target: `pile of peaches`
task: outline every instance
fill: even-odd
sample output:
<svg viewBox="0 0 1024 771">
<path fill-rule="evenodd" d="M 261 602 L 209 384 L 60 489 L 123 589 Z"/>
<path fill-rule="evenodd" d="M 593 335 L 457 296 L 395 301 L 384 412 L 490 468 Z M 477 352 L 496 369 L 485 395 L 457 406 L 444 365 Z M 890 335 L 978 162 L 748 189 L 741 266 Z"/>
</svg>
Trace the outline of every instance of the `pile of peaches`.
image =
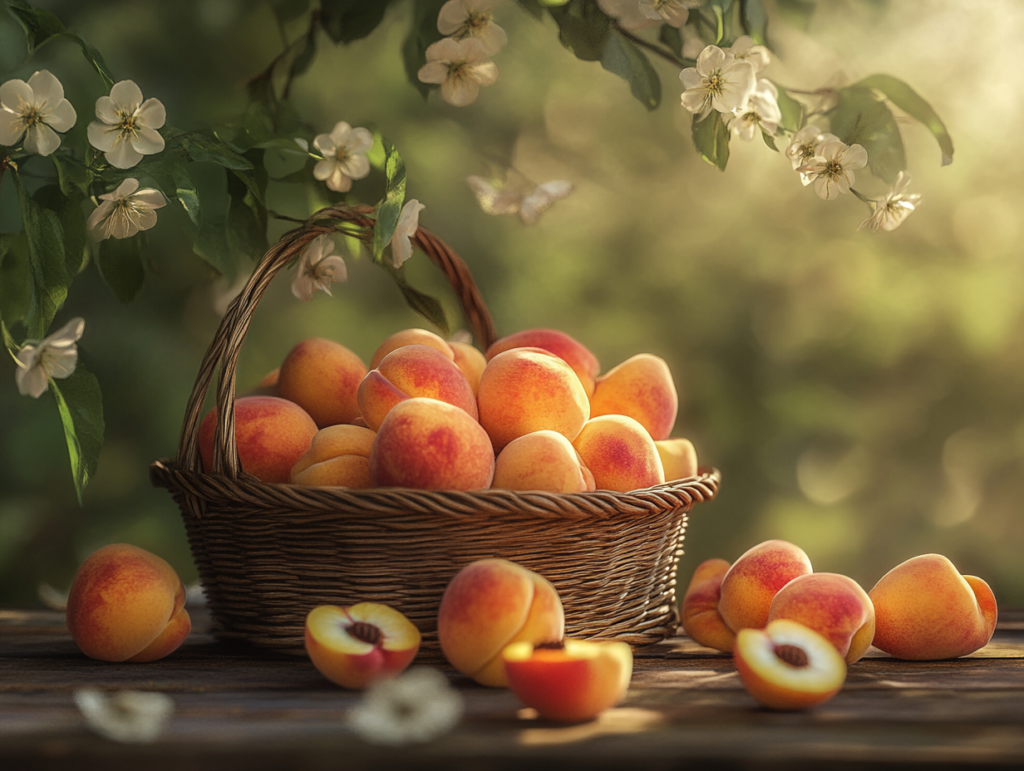
<svg viewBox="0 0 1024 771">
<path fill-rule="evenodd" d="M 253 392 L 235 400 L 236 441 L 242 470 L 264 481 L 353 488 L 404 487 L 432 490 L 477 490 L 491 488 L 573 494 L 598 489 L 625 492 L 696 475 L 697 457 L 690 440 L 670 437 L 678 410 L 678 392 L 665 360 L 650 354 L 635 355 L 602 375 L 597 357 L 571 336 L 553 329 L 528 329 L 497 340 L 483 353 L 468 343 L 450 342 L 427 330 L 409 329 L 392 334 L 377 349 L 367 367 L 355 353 L 336 341 L 313 337 L 299 342 Z M 212 472 L 216 410 L 210 411 L 199 426 L 199 448 L 205 471 Z"/>
</svg>

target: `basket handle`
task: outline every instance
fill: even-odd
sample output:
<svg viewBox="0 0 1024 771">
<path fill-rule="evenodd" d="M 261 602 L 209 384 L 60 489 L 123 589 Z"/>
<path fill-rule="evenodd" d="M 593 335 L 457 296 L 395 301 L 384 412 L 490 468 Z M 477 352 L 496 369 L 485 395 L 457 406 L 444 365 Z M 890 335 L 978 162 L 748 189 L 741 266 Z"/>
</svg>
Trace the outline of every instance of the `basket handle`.
<svg viewBox="0 0 1024 771">
<path fill-rule="evenodd" d="M 273 278 L 281 268 L 297 257 L 317 237 L 337 232 L 336 221 L 348 222 L 367 229 L 364 240 L 372 238 L 374 206 L 338 204 L 318 211 L 301 227 L 286 233 L 263 257 L 238 297 L 232 301 L 204 357 L 188 402 L 180 436 L 177 460 L 178 467 L 196 473 L 202 472 L 198 443 L 198 432 L 204 399 L 210 387 L 214 372 L 219 370 L 216 400 L 218 415 L 214 446 L 213 471 L 237 480 L 241 471 L 235 435 L 234 407 L 237 361 L 240 349 L 256 307 Z M 496 334 L 491 316 L 465 262 L 438 237 L 421 227 L 412 238 L 413 243 L 441 269 L 454 289 L 475 339 L 486 349 L 496 340 Z"/>
</svg>

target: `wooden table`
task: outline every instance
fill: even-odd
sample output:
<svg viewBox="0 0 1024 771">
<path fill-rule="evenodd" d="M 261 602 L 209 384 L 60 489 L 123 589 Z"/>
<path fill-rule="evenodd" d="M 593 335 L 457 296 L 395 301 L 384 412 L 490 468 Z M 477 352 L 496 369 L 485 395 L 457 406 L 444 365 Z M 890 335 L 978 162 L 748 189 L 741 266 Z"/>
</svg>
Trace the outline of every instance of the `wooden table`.
<svg viewBox="0 0 1024 771">
<path fill-rule="evenodd" d="M 228 770 L 293 769 L 560 769 L 823 768 L 1024 768 L 1024 611 L 1004 611 L 991 644 L 971 657 L 944 662 L 902 662 L 875 651 L 850 668 L 846 686 L 834 700 L 806 713 L 777 713 L 758 707 L 742 687 L 730 659 L 679 637 L 637 652 L 633 679 L 625 703 L 590 723 L 562 726 L 531 718 L 508 690 L 482 688 L 454 673 L 448 674 L 466 700 L 466 716 L 454 731 L 427 744 L 395 749 L 369 744 L 345 727 L 344 715 L 361 697 L 327 683 L 305 659 L 272 657 L 214 638 L 204 609 L 198 609 L 192 636 L 176 654 L 154 664 L 108 664 L 84 658 L 69 637 L 60 612 L 0 610 L 0 770 L 13 771 L 36 769 Z M 156 690 L 173 696 L 175 714 L 158 740 L 150 744 L 119 744 L 90 733 L 71 698 L 74 689 L 86 688 Z"/>
</svg>

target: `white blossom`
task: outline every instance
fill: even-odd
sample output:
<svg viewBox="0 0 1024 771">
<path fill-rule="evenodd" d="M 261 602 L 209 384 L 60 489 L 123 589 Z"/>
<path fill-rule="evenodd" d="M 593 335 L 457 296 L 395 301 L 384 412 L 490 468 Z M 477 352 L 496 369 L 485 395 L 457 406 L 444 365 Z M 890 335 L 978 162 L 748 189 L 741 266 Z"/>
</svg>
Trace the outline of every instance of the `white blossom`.
<svg viewBox="0 0 1024 771">
<path fill-rule="evenodd" d="M 855 183 L 854 171 L 867 165 L 868 156 L 866 150 L 859 144 L 848 146 L 837 139 L 825 143 L 820 147 L 818 154 L 807 163 L 798 168 L 799 172 L 807 174 L 811 176 L 816 194 L 825 201 L 836 199 L 841 193 L 846 193 Z"/>
<path fill-rule="evenodd" d="M 314 140 L 314 146 L 324 157 L 314 167 L 313 174 L 317 180 L 326 182 L 328 188 L 337 192 L 346 192 L 350 190 L 353 180 L 365 178 L 370 172 L 370 164 L 365 154 L 372 148 L 373 138 L 368 129 L 360 127 L 352 128 L 346 121 L 339 121 L 330 133 L 317 135 Z"/>
<path fill-rule="evenodd" d="M 150 229 L 156 224 L 157 218 L 155 210 L 166 206 L 166 200 L 160 191 L 150 188 L 139 190 L 139 181 L 134 178 L 127 178 L 111 193 L 100 195 L 101 202 L 87 219 L 87 227 L 93 239 L 98 241 L 111 237 L 121 239 L 130 237 L 141 231 Z"/>
<path fill-rule="evenodd" d="M 425 742 L 442 735 L 454 728 L 462 717 L 464 706 L 462 697 L 449 683 L 444 674 L 434 668 L 414 667 L 398 677 L 377 682 L 369 687 L 360 703 L 348 713 L 347 722 L 354 731 L 371 743 L 395 746 Z"/>
<path fill-rule="evenodd" d="M 448 37 L 432 44 L 426 51 L 426 64 L 419 69 L 418 78 L 421 82 L 440 84 L 442 99 L 455 106 L 467 106 L 477 99 L 480 86 L 493 85 L 498 75 L 497 66 L 489 60 L 486 48 L 478 38 L 468 37 L 458 41 Z"/>
<path fill-rule="evenodd" d="M 756 76 L 753 65 L 747 61 L 728 58 L 723 50 L 710 44 L 701 52 L 696 61 L 696 67 L 683 69 L 679 76 L 685 90 L 681 96 L 682 105 L 699 119 L 703 118 L 713 109 L 723 113 L 732 113 L 743 108 L 756 87 Z"/>
<path fill-rule="evenodd" d="M 745 108 L 737 112 L 730 124 L 730 128 L 734 131 L 739 138 L 745 141 L 752 141 L 759 129 L 771 136 L 775 136 L 782 116 L 778 103 L 778 95 L 776 86 L 770 81 L 766 79 L 759 79 L 754 91 L 751 95 Z"/>
<path fill-rule="evenodd" d="M 130 79 L 115 83 L 109 95 L 98 98 L 94 107 L 97 119 L 88 126 L 88 137 L 91 145 L 104 153 L 107 162 L 116 168 L 125 169 L 132 168 L 146 156 L 161 152 L 165 146 L 164 138 L 156 131 L 163 126 L 166 120 L 165 106 L 156 98 L 144 100 L 140 88 Z"/>
<path fill-rule="evenodd" d="M 517 214 L 525 194 L 518 189 L 478 176 L 473 175 L 466 178 L 468 185 L 473 192 L 482 210 L 486 213 L 494 215 Z"/>
<path fill-rule="evenodd" d="M 754 68 L 756 73 L 763 71 L 770 62 L 770 52 L 765 46 L 753 43 L 751 36 L 745 35 L 738 38 L 726 51 L 727 56 L 737 60 L 750 62 Z"/>
<path fill-rule="evenodd" d="M 889 192 L 882 198 L 874 202 L 874 213 L 860 224 L 859 229 L 866 227 L 875 233 L 880 228 L 886 231 L 893 231 L 902 224 L 903 220 L 913 212 L 920 203 L 921 198 L 919 194 L 905 194 L 905 190 L 909 186 L 911 179 L 909 173 L 900 171 Z"/>
<path fill-rule="evenodd" d="M 392 264 L 397 269 L 412 256 L 412 248 L 411 239 L 416 233 L 419 227 L 418 222 L 419 212 L 426 208 L 415 199 L 410 199 L 404 205 L 400 213 L 398 222 L 390 241 L 392 256 Z"/>
<path fill-rule="evenodd" d="M 633 31 L 653 27 L 661 21 L 660 16 L 656 19 L 649 16 L 641 10 L 639 0 L 597 0 L 599 8 L 608 16 L 617 20 L 618 24 L 624 29 Z"/>
<path fill-rule="evenodd" d="M 47 337 L 37 345 L 26 345 L 16 354 L 19 367 L 16 373 L 16 383 L 21 394 L 37 398 L 49 389 L 49 380 L 67 378 L 75 371 L 78 356 L 77 343 L 84 331 L 84 320 L 77 316 L 55 333 Z"/>
<path fill-rule="evenodd" d="M 12 79 L 0 85 L 0 145 L 12 147 L 24 136 L 23 149 L 28 153 L 49 156 L 59 147 L 61 140 L 56 132 L 66 132 L 76 123 L 77 115 L 72 105 L 64 96 L 63 88 L 58 79 L 45 69 L 34 73 L 27 82 L 19 79 Z"/>
<path fill-rule="evenodd" d="M 489 55 L 497 54 L 507 43 L 507 36 L 503 29 L 493 22 L 493 13 L 500 0 L 449 0 L 441 8 L 438 16 L 437 27 L 439 32 L 458 41 L 470 37 L 480 39 Z"/>
<path fill-rule="evenodd" d="M 174 701 L 164 693 L 124 690 L 109 694 L 93 688 L 74 690 L 73 698 L 91 730 L 108 739 L 122 743 L 146 743 L 156 741 L 174 712 Z"/>
<path fill-rule="evenodd" d="M 831 133 L 821 132 L 817 126 L 809 124 L 797 132 L 793 137 L 790 144 L 785 151 L 785 155 L 791 160 L 792 168 L 796 170 L 808 163 L 819 153 L 819 149 L 826 143 L 830 141 L 838 141 L 838 137 Z M 813 180 L 812 175 L 800 172 L 800 178 L 804 186 L 809 185 Z"/>
<path fill-rule="evenodd" d="M 334 242 L 330 235 L 321 235 L 311 241 L 302 253 L 296 273 L 291 286 L 291 291 L 296 298 L 305 301 L 311 300 L 315 290 L 319 289 L 331 296 L 330 285 L 335 282 L 343 282 L 347 280 L 347 269 L 342 257 L 330 254 L 334 248 Z"/>
<path fill-rule="evenodd" d="M 530 225 L 534 224 L 542 213 L 554 203 L 567 197 L 574 189 L 573 184 L 565 180 L 552 180 L 539 185 L 530 193 L 523 198 L 518 215 L 524 224 Z"/>
<path fill-rule="evenodd" d="M 675 28 L 680 28 L 686 24 L 690 8 L 696 4 L 690 0 L 639 0 L 638 5 L 639 11 L 645 18 L 659 23 L 664 22 Z"/>
</svg>

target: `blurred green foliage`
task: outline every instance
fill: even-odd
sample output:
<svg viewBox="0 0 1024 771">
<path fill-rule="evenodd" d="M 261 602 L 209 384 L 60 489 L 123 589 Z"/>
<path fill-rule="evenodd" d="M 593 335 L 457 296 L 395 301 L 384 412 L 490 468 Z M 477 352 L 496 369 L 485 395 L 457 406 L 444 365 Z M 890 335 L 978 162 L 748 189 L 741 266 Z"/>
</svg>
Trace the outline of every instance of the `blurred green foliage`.
<svg viewBox="0 0 1024 771">
<path fill-rule="evenodd" d="M 834 73 L 851 82 L 887 71 L 914 85 L 946 120 L 960 154 L 946 169 L 929 131 L 911 122 L 899 125 L 922 206 L 893 234 L 856 232 L 867 210 L 850 195 L 826 204 L 801 185 L 787 160 L 759 143 L 732 143 L 729 169 L 721 174 L 694 154 L 688 120 L 669 90 L 660 109 L 649 112 L 631 95 L 629 84 L 563 50 L 554 22 L 538 22 L 509 2 L 498 17 L 511 42 L 495 59 L 501 75 L 471 107 L 458 110 L 408 84 L 401 55 L 412 13 L 408 3 L 389 6 L 381 26 L 368 38 L 339 46 L 322 37 L 309 70 L 294 81 L 289 97 L 314 133 L 328 132 L 337 120 L 381 130 L 405 158 L 409 195 L 427 205 L 419 220 L 468 260 L 502 333 L 537 326 L 562 328 L 592 349 L 606 370 L 637 352 L 664 356 L 677 378 L 682 404 L 675 434 L 694 440 L 702 462 L 723 470 L 722 494 L 692 512 L 681 581 L 707 556 L 732 559 L 765 538 L 785 538 L 805 548 L 817 570 L 847 573 L 869 589 L 886 570 L 917 553 L 943 552 L 963 571 L 988 579 L 1003 605 L 1024 604 L 1024 519 L 1017 514 L 1024 495 L 1024 330 L 1020 228 L 1022 160 L 1011 149 L 1024 112 L 1013 53 L 1024 12 L 1009 0 L 970 9 L 949 0 L 890 5 L 845 0 L 799 14 L 800 26 L 777 23 L 768 32 L 778 56 L 767 75 L 794 88 L 817 89 Z M 252 266 L 242 261 L 217 277 L 168 217 L 147 253 L 141 294 L 124 306 L 93 271 L 84 273 L 60 319 L 80 315 L 88 321 L 79 354 L 103 385 L 107 437 L 93 481 L 78 507 L 58 415 L 46 395 L 38 401 L 18 396 L 11 365 L 0 379 L 0 604 L 33 605 L 40 581 L 65 589 L 81 559 L 104 543 L 127 541 L 160 553 L 189 581 L 196 577 L 178 511 L 167 492 L 148 485 L 149 462 L 175 452 L 184 405 L 227 294 Z M 182 0 L 176 3 L 40 2 L 99 49 L 115 79 L 131 78 L 166 105 L 170 123 L 185 130 L 215 126 L 245 108 L 245 80 L 263 70 L 284 45 L 271 3 L 236 0 Z M 239 369 L 240 389 L 256 383 L 303 336 L 332 336 L 367 359 L 386 334 L 423 323 L 365 254 L 348 262 L 349 282 L 303 305 L 280 279 L 265 295 L 249 333 Z M 533 226 L 480 212 L 464 178 L 511 166 L 535 181 L 570 179 L 577 189 Z M 89 105 L 106 90 L 73 41 L 47 44 L 18 78 L 44 67 L 57 74 L 75 105 Z M 458 307 L 435 270 L 421 255 L 407 264 L 410 283 L 443 299 L 453 320 Z M 301 218 L 325 202 L 272 187 L 270 209 Z M 0 186 L 0 233 L 19 229 L 14 184 Z M 223 176 L 198 168 L 197 186 L 223 185 Z M 885 186 L 864 173 L 857 187 L 879 195 Z M 369 182 L 355 191 L 375 203 L 384 188 Z M 298 17 L 284 24 L 288 40 L 305 29 Z M 673 66 L 655 61 L 664 83 L 674 82 Z M 84 132 L 91 112 L 81 106 L 75 132 Z M 0 291 L 16 269 L 2 262 Z M 787 13 L 810 4 L 788 2 Z"/>
</svg>

